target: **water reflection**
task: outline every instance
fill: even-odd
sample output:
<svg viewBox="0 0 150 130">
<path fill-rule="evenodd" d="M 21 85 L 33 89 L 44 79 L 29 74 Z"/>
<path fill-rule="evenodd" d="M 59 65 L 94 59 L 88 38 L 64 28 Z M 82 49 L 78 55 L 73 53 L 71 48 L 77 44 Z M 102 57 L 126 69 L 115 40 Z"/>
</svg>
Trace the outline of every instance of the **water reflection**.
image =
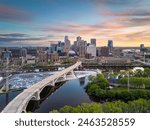
<svg viewBox="0 0 150 130">
<path fill-rule="evenodd" d="M 9 102 L 9 93 L 6 93 L 6 106 Z"/>
<path fill-rule="evenodd" d="M 0 110 L 1 112 L 3 108 L 13 99 L 19 94 L 23 91 L 21 90 L 22 91 L 9 92 L 11 93 L 4 94 L 0 94 Z"/>
<path fill-rule="evenodd" d="M 33 112 L 39 112 L 37 113 L 44 112 L 49 112 L 49 111 L 54 109 L 58 109 L 66 105 L 76 106 L 82 103 L 88 103 L 92 102 L 89 97 L 85 91 L 84 86 L 85 88 L 85 86 L 88 82 L 87 78 L 86 77 L 83 84 L 83 79 L 81 83 L 79 79 L 78 79 L 66 82 L 63 86 L 58 89 L 56 89 L 56 91 L 49 96 L 41 103 L 39 108 L 38 108 Z"/>
<path fill-rule="evenodd" d="M 29 102 L 27 107 L 26 110 L 28 112 L 33 112 L 40 107 L 40 105 L 44 100 L 45 102 L 45 98 L 46 99 L 53 93 L 62 86 L 65 82 L 59 82 L 61 83 L 56 83 L 56 85 L 54 86 L 46 86 L 42 91 L 40 94 L 40 100 L 36 101 L 38 100 L 30 100 L 30 102 Z"/>
<path fill-rule="evenodd" d="M 58 109 L 66 105 L 76 106 L 82 103 L 87 102 L 87 103 L 92 102 L 89 97 L 85 91 L 84 86 L 88 83 L 88 79 L 86 78 L 79 79 L 77 79 L 66 82 L 62 84 L 58 84 L 54 87 L 50 86 L 48 86 L 44 89 L 43 90 L 40 95 L 41 99 L 42 100 L 37 101 L 31 100 L 29 103 L 27 107 L 27 111 L 30 112 L 46 113 L 54 109 Z M 16 92 L 12 92 L 8 94 L 1 94 L 0 97 L 0 112 L 8 103 L 9 102 L 20 93 L 23 91 L 18 91 Z"/>
</svg>

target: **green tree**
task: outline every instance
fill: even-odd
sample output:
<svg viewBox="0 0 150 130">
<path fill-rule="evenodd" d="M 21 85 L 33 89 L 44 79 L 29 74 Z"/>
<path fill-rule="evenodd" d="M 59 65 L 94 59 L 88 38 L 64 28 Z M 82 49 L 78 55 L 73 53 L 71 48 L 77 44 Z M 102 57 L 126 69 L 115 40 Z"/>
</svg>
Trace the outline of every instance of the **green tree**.
<svg viewBox="0 0 150 130">
<path fill-rule="evenodd" d="M 71 113 L 72 112 L 74 108 L 70 106 L 66 106 L 62 108 L 59 110 L 61 113 L 67 113 L 65 112 Z"/>
<path fill-rule="evenodd" d="M 128 108 L 129 112 L 134 113 L 132 112 L 137 113 L 143 113 L 150 112 L 150 105 L 147 100 L 141 99 L 133 101 L 131 103 L 131 100 L 128 104 Z"/>
<path fill-rule="evenodd" d="M 150 78 L 144 77 L 146 78 L 140 77 L 130 77 L 129 81 L 130 83 L 130 88 L 150 88 Z M 121 78 L 118 83 L 121 85 L 126 85 L 127 87 L 128 82 L 128 78 L 124 77 L 126 78 Z"/>
<path fill-rule="evenodd" d="M 139 69 L 140 70 L 136 70 L 134 74 L 134 77 L 143 77 L 144 73 L 144 71 L 143 71 Z"/>
<path fill-rule="evenodd" d="M 87 88 L 91 85 L 93 85 L 94 84 L 99 86 L 99 88 L 104 89 L 106 89 L 107 88 L 109 83 L 108 84 L 108 80 L 103 76 L 105 75 L 99 74 L 95 75 L 97 76 L 89 76 L 89 78 L 90 82 L 88 87 Z"/>
<path fill-rule="evenodd" d="M 73 112 L 78 113 L 101 113 L 102 111 L 102 107 L 100 103 L 90 103 L 92 104 L 88 103 L 84 103 L 80 105 L 79 105 L 73 109 Z"/>
<path fill-rule="evenodd" d="M 59 111 L 57 110 L 52 110 L 51 113 L 59 113 Z"/>
<path fill-rule="evenodd" d="M 61 113 L 99 113 L 103 112 L 108 113 L 150 113 L 150 100 L 141 99 L 137 99 L 139 100 L 130 101 L 126 103 L 122 101 L 108 102 L 102 103 L 104 104 L 96 103 L 82 103 L 82 104 L 75 107 L 67 106 L 65 106 L 59 110 L 54 110 L 50 112 L 56 113 L 60 112 Z"/>
<path fill-rule="evenodd" d="M 89 81 L 93 83 L 94 82 L 96 82 L 96 76 L 91 75 L 88 77 Z"/>
<path fill-rule="evenodd" d="M 111 102 L 108 102 L 104 103 L 103 107 L 104 105 L 104 109 L 103 109 L 105 113 L 121 113 L 122 111 L 122 109 L 115 105 L 115 104 Z"/>
<path fill-rule="evenodd" d="M 150 75 L 150 69 L 149 68 L 145 68 L 144 71 L 144 77 L 148 77 L 149 79 Z"/>
<path fill-rule="evenodd" d="M 96 84 L 90 84 L 87 89 L 88 94 L 92 96 L 93 94 L 93 96 L 96 95 L 96 92 L 99 88 L 100 87 Z"/>
<path fill-rule="evenodd" d="M 50 60 L 48 61 L 48 65 L 51 65 L 52 64 Z"/>
</svg>

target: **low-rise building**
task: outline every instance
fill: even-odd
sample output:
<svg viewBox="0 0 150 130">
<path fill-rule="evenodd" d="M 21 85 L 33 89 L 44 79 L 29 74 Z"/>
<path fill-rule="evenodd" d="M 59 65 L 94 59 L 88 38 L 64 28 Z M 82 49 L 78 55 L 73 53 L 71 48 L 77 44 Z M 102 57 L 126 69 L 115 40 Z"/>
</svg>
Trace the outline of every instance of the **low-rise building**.
<svg viewBox="0 0 150 130">
<path fill-rule="evenodd" d="M 27 55 L 26 58 L 26 64 L 35 64 L 36 62 L 36 57 L 31 55 Z"/>
<path fill-rule="evenodd" d="M 53 64 L 54 63 L 59 61 L 59 58 L 58 53 L 51 53 L 50 56 L 50 60 Z"/>
<path fill-rule="evenodd" d="M 8 61 L 10 61 L 12 57 L 12 52 L 7 50 L 1 52 L 1 57 L 2 61 L 10 60 Z"/>
<path fill-rule="evenodd" d="M 88 59 L 82 58 L 80 58 L 80 61 L 84 64 L 98 64 L 98 62 L 97 58 Z"/>
<path fill-rule="evenodd" d="M 58 58 L 60 58 L 60 63 L 68 63 L 66 62 L 71 63 L 75 63 L 79 60 L 79 56 L 78 58 L 77 56 L 73 57 L 62 56 Z"/>
<path fill-rule="evenodd" d="M 38 59 L 38 63 L 48 63 L 48 53 L 45 51 L 40 50 L 39 52 L 38 50 L 37 59 Z"/>
<path fill-rule="evenodd" d="M 87 52 L 89 55 L 90 53 L 92 57 L 96 57 L 96 46 L 95 46 L 91 44 L 88 46 L 87 47 Z M 94 43 L 93 42 L 93 44 L 94 44 Z"/>
<path fill-rule="evenodd" d="M 124 65 L 131 64 L 131 60 L 126 58 L 121 58 L 107 57 L 101 57 L 99 60 L 100 63 L 104 65 Z"/>
<path fill-rule="evenodd" d="M 103 56 L 108 57 L 109 55 L 109 48 L 107 47 L 101 47 L 101 56 Z"/>
</svg>

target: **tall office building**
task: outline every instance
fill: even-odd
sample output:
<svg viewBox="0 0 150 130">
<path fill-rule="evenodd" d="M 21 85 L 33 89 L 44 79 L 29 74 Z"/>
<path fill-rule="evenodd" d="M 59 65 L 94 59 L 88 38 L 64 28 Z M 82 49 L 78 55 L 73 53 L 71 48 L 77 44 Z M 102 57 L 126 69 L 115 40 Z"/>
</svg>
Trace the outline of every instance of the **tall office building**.
<svg viewBox="0 0 150 130">
<path fill-rule="evenodd" d="M 79 48 L 79 45 L 82 40 L 82 39 L 79 35 L 76 39 L 76 44 Z"/>
<path fill-rule="evenodd" d="M 68 36 L 65 36 L 64 38 L 64 42 L 67 42 L 68 40 Z"/>
<path fill-rule="evenodd" d="M 108 44 L 109 52 L 112 52 L 113 46 L 113 40 L 108 40 Z"/>
<path fill-rule="evenodd" d="M 96 39 L 91 39 L 91 44 L 94 46 L 96 46 Z"/>
<path fill-rule="evenodd" d="M 52 43 L 51 46 L 51 53 L 53 53 L 57 51 L 57 44 L 56 43 Z"/>
<path fill-rule="evenodd" d="M 77 53 L 78 49 L 77 45 L 77 41 L 74 41 L 74 43 L 71 47 L 71 49 Z"/>
<path fill-rule="evenodd" d="M 58 53 L 62 53 L 65 45 L 65 42 L 58 41 L 57 47 L 57 51 Z"/>
<path fill-rule="evenodd" d="M 84 58 L 86 53 L 86 43 L 87 45 L 86 41 L 82 40 L 81 40 L 79 44 L 79 52 L 78 53 L 80 57 Z"/>
<path fill-rule="evenodd" d="M 82 39 L 79 35 L 76 39 L 79 43 Z"/>
<path fill-rule="evenodd" d="M 74 51 L 78 54 L 79 54 L 79 47 L 82 41 L 82 39 L 79 35 L 76 39 L 76 41 L 74 41 L 73 47 L 72 47 Z"/>
<path fill-rule="evenodd" d="M 140 44 L 140 51 L 144 51 L 144 44 Z"/>
<path fill-rule="evenodd" d="M 68 39 L 68 35 L 67 37 L 66 35 L 64 40 L 65 44 L 63 50 L 64 53 L 68 54 L 69 51 L 71 46 L 70 40 Z"/>
</svg>

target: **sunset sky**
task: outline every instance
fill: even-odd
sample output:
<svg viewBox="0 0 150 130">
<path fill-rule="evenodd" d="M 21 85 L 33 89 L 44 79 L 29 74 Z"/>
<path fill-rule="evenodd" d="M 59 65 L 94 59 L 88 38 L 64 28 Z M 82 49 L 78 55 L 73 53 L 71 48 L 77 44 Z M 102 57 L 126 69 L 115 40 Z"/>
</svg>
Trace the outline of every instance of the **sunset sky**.
<svg viewBox="0 0 150 130">
<path fill-rule="evenodd" d="M 90 38 L 97 38 L 97 46 L 103 46 L 107 45 L 108 40 L 114 40 L 114 46 L 138 46 L 142 43 L 150 47 L 150 0 L 0 0 L 0 46 L 49 46 L 50 43 L 57 43 L 57 41 L 63 41 L 65 35 L 68 35 L 72 43 L 77 38 L 75 37 L 80 36 L 88 42 L 90 41 Z"/>
</svg>

